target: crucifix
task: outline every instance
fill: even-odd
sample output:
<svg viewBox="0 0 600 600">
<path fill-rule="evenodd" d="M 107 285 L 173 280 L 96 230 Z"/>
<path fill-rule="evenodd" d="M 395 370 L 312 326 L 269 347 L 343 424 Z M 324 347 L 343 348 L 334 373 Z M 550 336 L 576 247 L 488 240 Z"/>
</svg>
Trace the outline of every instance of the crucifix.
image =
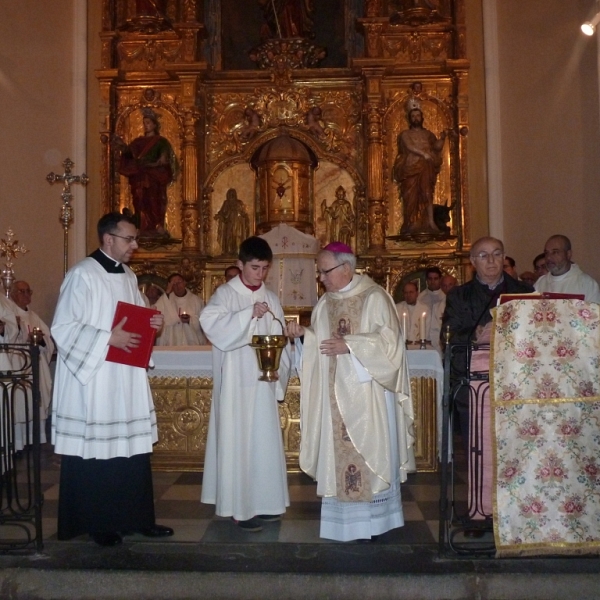
<svg viewBox="0 0 600 600">
<path fill-rule="evenodd" d="M 62 162 L 65 169 L 63 175 L 58 175 L 53 172 L 49 173 L 46 178 L 49 183 L 52 184 L 58 181 L 63 181 L 63 188 L 61 196 L 63 202 L 60 214 L 60 219 L 63 225 L 64 233 L 64 274 L 66 275 L 68 267 L 68 230 L 73 218 L 73 207 L 71 203 L 72 199 L 71 189 L 71 185 L 75 183 L 80 183 L 85 186 L 89 182 L 89 178 L 85 173 L 81 175 L 71 175 L 71 168 L 74 164 L 69 157 Z"/>
<path fill-rule="evenodd" d="M 1 280 L 5 290 L 5 294 L 8 299 L 11 286 L 15 279 L 13 267 L 13 260 L 17 258 L 19 254 L 23 254 L 28 251 L 24 244 L 19 245 L 18 240 L 13 240 L 14 233 L 10 227 L 6 233 L 6 239 L 2 238 L 0 241 L 0 257 L 5 257 L 6 259 L 5 267 L 1 272 Z"/>
</svg>

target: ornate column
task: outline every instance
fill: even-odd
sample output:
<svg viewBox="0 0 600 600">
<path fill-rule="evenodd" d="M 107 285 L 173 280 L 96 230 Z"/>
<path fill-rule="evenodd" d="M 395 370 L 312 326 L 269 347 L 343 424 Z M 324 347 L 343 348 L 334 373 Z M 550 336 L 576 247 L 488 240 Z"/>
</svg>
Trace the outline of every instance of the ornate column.
<svg viewBox="0 0 600 600">
<path fill-rule="evenodd" d="M 182 252 L 199 252 L 199 214 L 198 199 L 199 195 L 198 186 L 197 126 L 200 114 L 194 105 L 197 85 L 197 74 L 179 74 L 182 88 L 183 120 L 183 134 L 181 155 L 182 173 Z"/>
<path fill-rule="evenodd" d="M 113 210 L 114 202 L 114 198 L 118 198 L 119 194 L 118 183 L 115 184 L 116 189 L 112 188 L 111 184 L 114 175 L 113 171 L 114 167 L 112 156 L 112 145 L 110 141 L 113 131 L 113 118 L 111 115 L 111 100 L 113 93 L 114 78 L 117 74 L 116 70 L 108 70 L 104 71 L 97 71 L 96 74 L 99 80 L 100 91 L 99 124 L 100 139 L 102 144 L 101 170 L 100 175 L 101 197 L 101 215 Z"/>
<path fill-rule="evenodd" d="M 458 192 L 457 196 L 459 200 L 461 217 L 458 224 L 458 239 L 459 249 L 462 249 L 462 245 L 470 246 L 471 240 L 471 231 L 469 197 L 468 162 L 468 134 L 469 130 L 468 109 L 468 69 L 458 69 L 455 73 L 457 106 L 456 122 L 458 133 L 458 154 L 459 158 L 458 165 L 459 169 L 458 178 Z"/>
<path fill-rule="evenodd" d="M 367 124 L 367 196 L 369 219 L 369 251 L 375 251 L 385 249 L 386 208 L 383 197 L 383 154 L 382 121 L 383 108 L 381 104 L 381 79 L 383 75 L 383 69 L 364 74 L 366 78 L 365 85 L 367 97 L 367 103 L 365 108 Z"/>
</svg>

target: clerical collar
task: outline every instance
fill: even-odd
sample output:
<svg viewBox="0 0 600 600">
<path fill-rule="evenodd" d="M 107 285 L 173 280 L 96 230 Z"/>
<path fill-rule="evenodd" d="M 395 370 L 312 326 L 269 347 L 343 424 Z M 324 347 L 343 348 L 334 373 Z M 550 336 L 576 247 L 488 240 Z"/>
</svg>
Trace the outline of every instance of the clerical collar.
<svg viewBox="0 0 600 600">
<path fill-rule="evenodd" d="M 240 280 L 244 286 L 252 291 L 256 291 L 260 289 L 262 285 L 263 284 L 261 284 L 257 286 L 253 286 L 246 283 L 244 281 L 240 275 Z"/>
<path fill-rule="evenodd" d="M 109 273 L 113 273 L 117 274 L 121 273 L 125 273 L 123 265 L 107 255 L 107 254 L 99 248 L 89 255 L 89 257 L 94 259 Z"/>
</svg>

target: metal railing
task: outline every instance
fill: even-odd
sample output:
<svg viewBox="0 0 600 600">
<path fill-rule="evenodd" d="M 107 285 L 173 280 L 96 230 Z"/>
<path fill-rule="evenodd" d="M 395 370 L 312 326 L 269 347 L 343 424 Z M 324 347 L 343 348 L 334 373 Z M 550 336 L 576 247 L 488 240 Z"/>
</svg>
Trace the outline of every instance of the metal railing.
<svg viewBox="0 0 600 600">
<path fill-rule="evenodd" d="M 465 344 L 447 344 L 444 356 L 444 387 L 442 403 L 442 428 L 440 478 L 439 554 L 444 555 L 448 549 L 458 554 L 471 555 L 494 555 L 495 549 L 492 515 L 485 510 L 483 499 L 483 441 L 485 433 L 483 427 L 483 406 L 489 402 L 489 372 L 471 372 L 471 358 L 473 346 Z M 469 411 L 469 429 L 468 442 L 454 440 L 455 423 L 459 416 L 459 405 L 462 398 L 463 410 Z M 467 495 L 457 493 L 459 487 L 464 490 L 465 486 L 460 477 L 466 473 L 468 477 L 466 484 Z M 460 466 L 456 457 L 461 454 L 466 454 L 465 459 Z"/>
<path fill-rule="evenodd" d="M 33 550 L 39 552 L 43 549 L 42 518 L 43 497 L 41 489 L 40 420 L 39 361 L 40 354 L 38 346 L 25 344 L 0 344 L 0 553 L 20 553 Z"/>
</svg>

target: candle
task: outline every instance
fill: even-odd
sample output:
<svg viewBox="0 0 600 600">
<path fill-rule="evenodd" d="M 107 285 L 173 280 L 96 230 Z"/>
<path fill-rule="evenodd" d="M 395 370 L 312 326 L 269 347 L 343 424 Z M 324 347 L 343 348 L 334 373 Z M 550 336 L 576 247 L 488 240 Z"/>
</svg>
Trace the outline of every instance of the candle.
<svg viewBox="0 0 600 600">
<path fill-rule="evenodd" d="M 420 324 L 419 331 L 421 341 L 426 339 L 426 312 L 423 312 L 420 321 L 419 326 Z"/>
<path fill-rule="evenodd" d="M 405 341 L 408 340 L 407 325 L 407 313 L 403 311 L 402 318 L 402 330 L 404 337 Z"/>
</svg>

